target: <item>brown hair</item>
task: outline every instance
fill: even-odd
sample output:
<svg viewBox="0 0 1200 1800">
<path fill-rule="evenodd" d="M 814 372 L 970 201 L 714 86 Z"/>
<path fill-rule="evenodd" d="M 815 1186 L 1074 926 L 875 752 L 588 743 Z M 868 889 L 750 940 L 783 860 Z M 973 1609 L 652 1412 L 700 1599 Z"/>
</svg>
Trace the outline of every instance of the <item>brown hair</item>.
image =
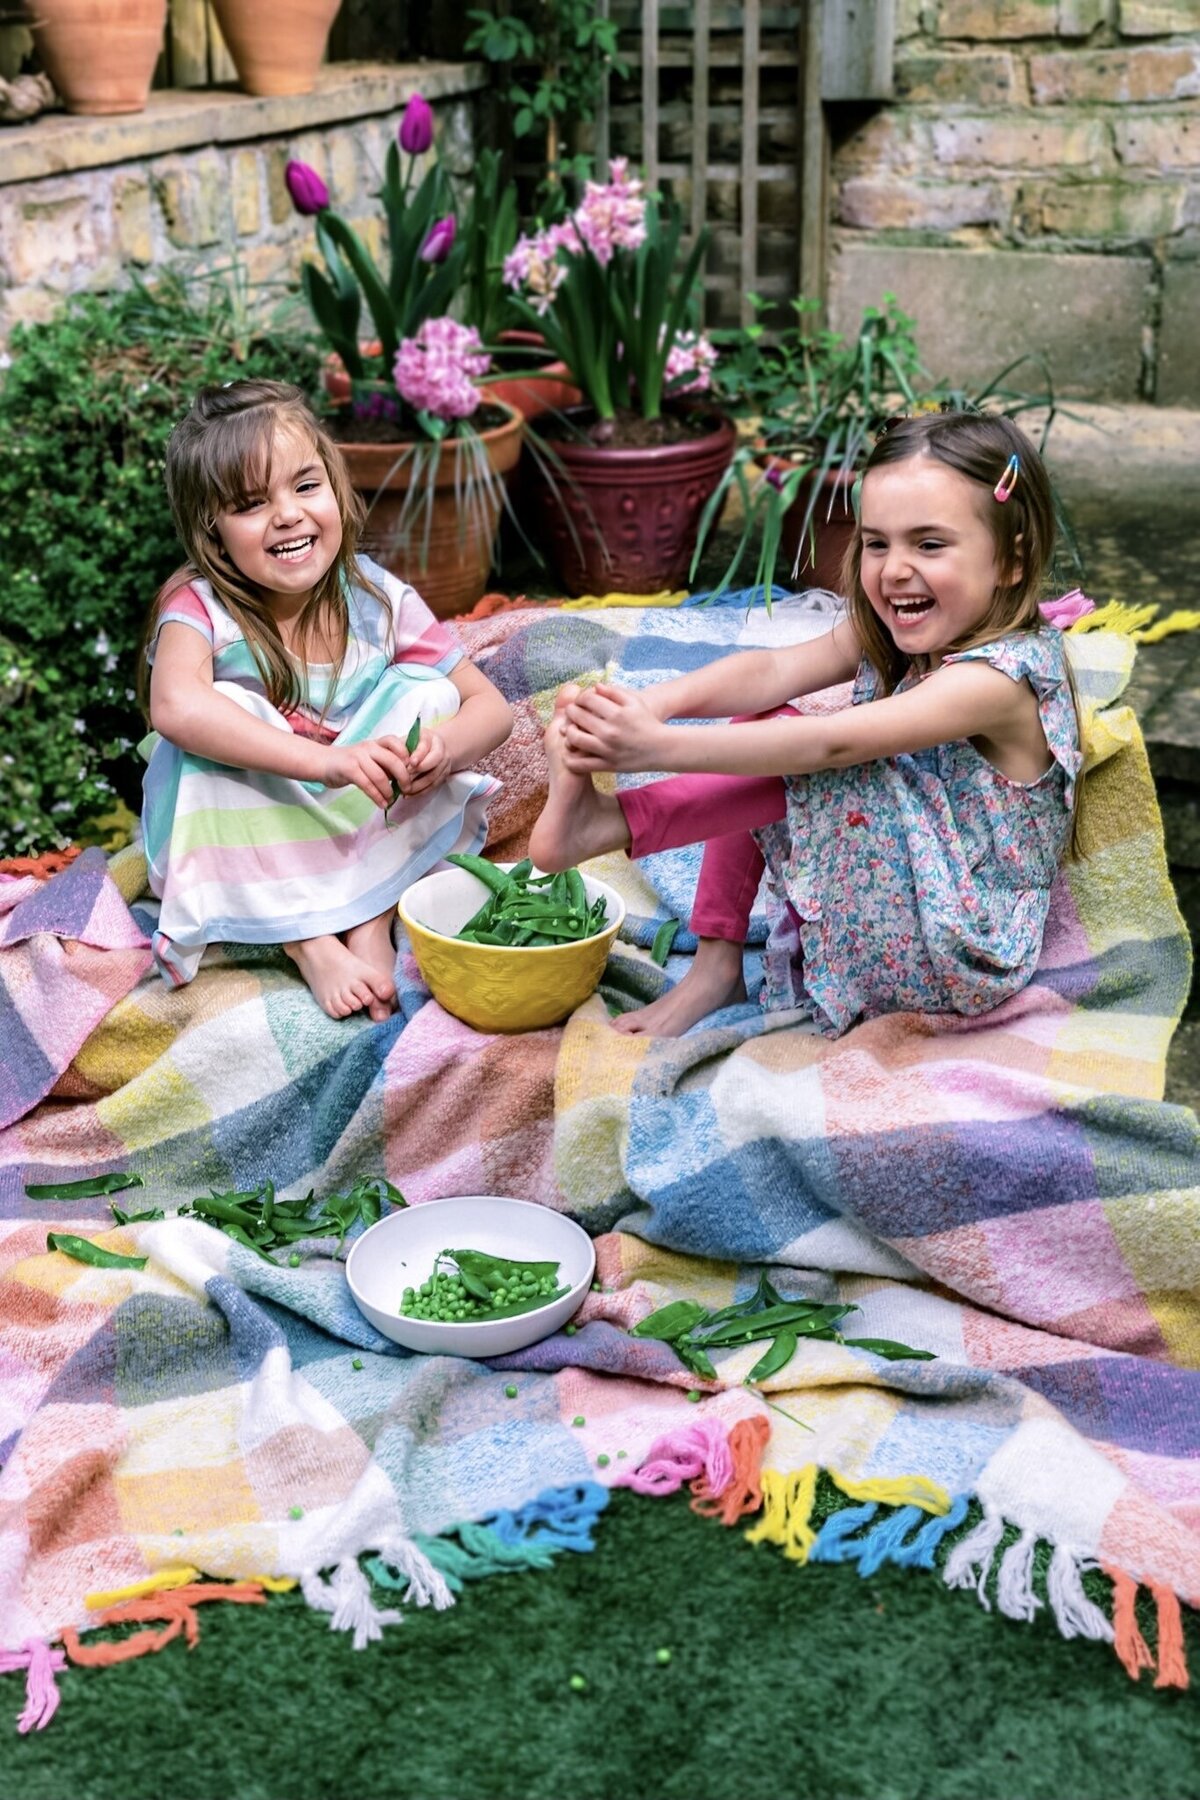
<svg viewBox="0 0 1200 1800">
<path fill-rule="evenodd" d="M 1053 554 L 1056 527 L 1052 489 L 1043 461 L 1030 439 L 1008 418 L 980 412 L 949 411 L 904 417 L 884 428 L 869 457 L 863 473 L 920 456 L 931 457 L 977 484 L 986 495 L 983 515 L 994 541 L 998 578 L 988 611 L 973 630 L 944 648 L 948 654 L 986 643 L 1014 631 L 1038 632 L 1046 627 L 1038 606 L 1043 582 Z M 863 537 L 857 528 L 843 564 L 843 587 L 849 598 L 850 618 L 866 656 L 881 678 L 883 694 L 891 694 L 910 669 L 927 667 L 926 658 L 907 656 L 895 643 L 867 598 L 861 575 Z M 1082 772 L 1077 783 L 1069 857 L 1081 856 Z M 1014 456 L 1019 459 L 1019 475 L 1006 503 L 997 502 L 992 494 Z M 1077 720 L 1080 716 L 1077 689 L 1068 659 L 1066 669 Z"/>
<path fill-rule="evenodd" d="M 310 408 L 301 390 L 287 383 L 256 379 L 203 388 L 167 442 L 165 473 L 168 498 L 187 562 L 164 583 L 151 607 L 141 642 L 138 673 L 139 697 L 144 710 L 148 702 L 148 653 L 164 602 L 190 580 L 202 578 L 242 631 L 260 671 L 268 698 L 277 709 L 290 711 L 307 698 L 304 648 L 321 625 L 339 646 L 332 692 L 349 639 L 347 593 L 350 585 L 362 588 L 390 613 L 385 593 L 364 573 L 356 554 L 364 513 L 339 449 Z M 297 621 L 298 656 L 289 655 L 261 589 L 245 578 L 223 550 L 214 522 L 220 513 L 243 506 L 269 483 L 276 433 L 289 426 L 310 440 L 327 473 L 342 524 L 342 543 L 333 564 L 316 584 Z"/>
</svg>

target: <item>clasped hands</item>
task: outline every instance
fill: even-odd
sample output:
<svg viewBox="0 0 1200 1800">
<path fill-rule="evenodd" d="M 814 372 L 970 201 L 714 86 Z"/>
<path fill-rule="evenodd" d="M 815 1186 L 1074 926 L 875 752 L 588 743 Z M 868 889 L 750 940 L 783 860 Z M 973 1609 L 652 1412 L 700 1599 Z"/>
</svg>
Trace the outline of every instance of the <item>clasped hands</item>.
<svg viewBox="0 0 1200 1800">
<path fill-rule="evenodd" d="M 603 682 L 585 689 L 569 683 L 556 697 L 555 716 L 569 772 L 585 774 L 607 771 L 643 771 L 660 767 L 666 727 L 645 694 Z"/>
<path fill-rule="evenodd" d="M 451 755 L 439 731 L 422 730 L 418 743 L 410 753 L 403 740 L 393 735 L 348 745 L 329 745 L 319 779 L 328 788 L 354 785 L 385 811 L 398 797 L 411 798 L 442 785 L 454 771 Z"/>
</svg>

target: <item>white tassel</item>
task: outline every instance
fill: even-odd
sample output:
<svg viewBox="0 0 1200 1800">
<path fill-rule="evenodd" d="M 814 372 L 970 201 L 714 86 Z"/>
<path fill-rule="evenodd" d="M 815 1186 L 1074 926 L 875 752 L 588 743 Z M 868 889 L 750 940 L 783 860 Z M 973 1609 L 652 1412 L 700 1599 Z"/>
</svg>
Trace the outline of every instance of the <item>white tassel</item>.
<svg viewBox="0 0 1200 1800">
<path fill-rule="evenodd" d="M 1111 1643 L 1114 1637 L 1113 1627 L 1106 1615 L 1085 1596 L 1080 1575 L 1086 1570 L 1098 1566 L 1093 1562 L 1076 1557 L 1068 1550 L 1059 1545 L 1054 1551 L 1049 1570 L 1047 1584 L 1048 1596 L 1061 1634 L 1068 1639 L 1078 1635 Z"/>
<path fill-rule="evenodd" d="M 444 1578 L 423 1551 L 409 1540 L 401 1540 L 390 1544 L 378 1552 L 383 1561 L 408 1576 L 409 1584 L 403 1596 L 407 1603 L 420 1607 L 432 1605 L 435 1610 L 445 1610 L 455 1605 L 455 1597 Z"/>
<path fill-rule="evenodd" d="M 1038 1534 L 1027 1530 L 1004 1554 L 999 1569 L 997 1587 L 997 1606 L 1003 1615 L 1016 1620 L 1031 1621 L 1042 1605 L 1033 1588 L 1033 1559 Z"/>
<path fill-rule="evenodd" d="M 1004 1531 L 1004 1522 L 999 1516 L 985 1514 L 979 1525 L 964 1539 L 954 1546 L 946 1561 L 943 1578 L 946 1585 L 955 1588 L 975 1587 L 978 1597 L 985 1610 L 991 1610 L 986 1593 L 986 1585 L 996 1551 Z"/>
<path fill-rule="evenodd" d="M 310 1606 L 331 1615 L 330 1630 L 352 1631 L 354 1649 L 360 1650 L 381 1637 L 384 1626 L 401 1622 L 403 1615 L 397 1610 L 382 1610 L 375 1607 L 370 1596 L 370 1585 L 355 1559 L 346 1559 L 338 1565 L 328 1584 L 316 1571 L 300 1577 L 302 1593 Z"/>
</svg>

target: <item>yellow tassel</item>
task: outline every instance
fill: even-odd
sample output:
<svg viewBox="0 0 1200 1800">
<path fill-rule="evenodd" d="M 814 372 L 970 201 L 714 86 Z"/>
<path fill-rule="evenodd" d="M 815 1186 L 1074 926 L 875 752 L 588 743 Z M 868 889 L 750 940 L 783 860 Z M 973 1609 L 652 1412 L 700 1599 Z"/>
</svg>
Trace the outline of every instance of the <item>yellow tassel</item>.
<svg viewBox="0 0 1200 1800">
<path fill-rule="evenodd" d="M 263 1575 L 257 1575 L 248 1578 L 269 1592 L 278 1593 L 290 1591 L 298 1586 L 298 1581 L 294 1578 L 275 1577 Z"/>
<path fill-rule="evenodd" d="M 600 596 L 590 595 L 564 601 L 560 610 L 579 610 L 618 607 L 634 608 L 639 607 L 677 607 L 688 598 L 688 590 L 669 591 L 664 590 L 654 594 L 634 594 L 616 593 Z"/>
<path fill-rule="evenodd" d="M 1072 628 L 1073 632 L 1108 631 L 1136 638 L 1155 619 L 1159 609 L 1157 605 L 1151 603 L 1135 605 L 1114 601 L 1110 601 L 1076 622 Z"/>
<path fill-rule="evenodd" d="M 830 1469 L 828 1473 L 837 1486 L 851 1499 L 894 1506 L 913 1505 L 934 1515 L 943 1515 L 950 1510 L 951 1498 L 939 1484 L 918 1475 L 889 1479 L 876 1478 L 854 1481 Z"/>
<path fill-rule="evenodd" d="M 748 1543 L 767 1542 L 781 1546 L 786 1558 L 805 1564 L 818 1534 L 809 1522 L 815 1498 L 818 1470 L 817 1464 L 810 1464 L 800 1470 L 784 1474 L 776 1470 L 763 1470 L 761 1477 L 763 1511 L 758 1523 L 744 1534 Z"/>
<path fill-rule="evenodd" d="M 160 1571 L 142 1580 L 117 1589 L 91 1593 L 85 1596 L 85 1605 L 90 1610 L 102 1610 L 125 1601 L 164 1591 L 168 1591 L 188 1585 L 201 1579 L 201 1572 L 194 1567 L 184 1566 Z"/>
<path fill-rule="evenodd" d="M 1170 635 L 1181 632 L 1195 630 L 1200 627 L 1200 611 L 1187 609 L 1177 609 L 1146 628 L 1135 633 L 1136 640 L 1140 643 L 1155 643 Z"/>
</svg>

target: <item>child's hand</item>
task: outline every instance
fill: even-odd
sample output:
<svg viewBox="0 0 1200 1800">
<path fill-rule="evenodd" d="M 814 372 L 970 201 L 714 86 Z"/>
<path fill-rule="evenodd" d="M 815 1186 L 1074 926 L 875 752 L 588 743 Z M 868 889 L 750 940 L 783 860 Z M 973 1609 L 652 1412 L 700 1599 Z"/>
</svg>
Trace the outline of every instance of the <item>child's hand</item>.
<svg viewBox="0 0 1200 1800">
<path fill-rule="evenodd" d="M 394 786 L 403 786 L 407 776 L 408 761 L 402 742 L 391 737 L 349 745 L 327 747 L 320 781 L 331 789 L 353 784 L 378 806 L 386 809 L 395 797 Z"/>
<path fill-rule="evenodd" d="M 665 727 L 638 693 L 604 683 L 580 692 L 565 706 L 563 731 L 569 769 L 581 773 L 602 770 L 644 770 L 657 768 Z"/>
<path fill-rule="evenodd" d="M 417 746 L 408 756 L 408 769 L 402 792 L 410 796 L 431 790 L 443 784 L 454 771 L 451 756 L 440 733 L 436 731 L 422 730 Z"/>
</svg>

